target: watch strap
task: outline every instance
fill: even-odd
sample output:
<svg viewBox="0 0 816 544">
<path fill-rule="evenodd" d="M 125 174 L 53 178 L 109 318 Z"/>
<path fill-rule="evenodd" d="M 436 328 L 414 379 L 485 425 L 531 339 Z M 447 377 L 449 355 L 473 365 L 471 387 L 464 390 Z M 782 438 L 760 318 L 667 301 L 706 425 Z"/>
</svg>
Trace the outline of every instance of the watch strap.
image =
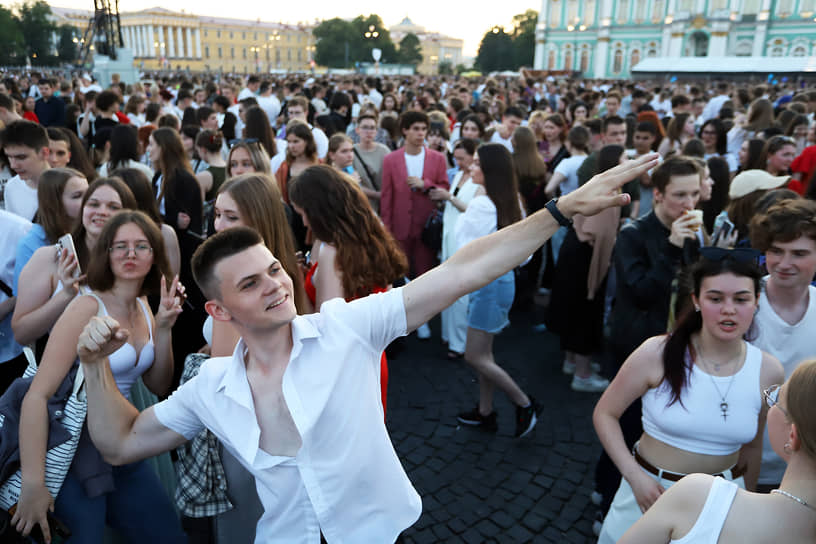
<svg viewBox="0 0 816 544">
<path fill-rule="evenodd" d="M 557 206 L 558 198 L 554 198 L 545 204 L 545 208 L 549 211 L 553 218 L 557 221 L 560 226 L 569 227 L 573 224 L 572 220 L 563 215 Z"/>
</svg>

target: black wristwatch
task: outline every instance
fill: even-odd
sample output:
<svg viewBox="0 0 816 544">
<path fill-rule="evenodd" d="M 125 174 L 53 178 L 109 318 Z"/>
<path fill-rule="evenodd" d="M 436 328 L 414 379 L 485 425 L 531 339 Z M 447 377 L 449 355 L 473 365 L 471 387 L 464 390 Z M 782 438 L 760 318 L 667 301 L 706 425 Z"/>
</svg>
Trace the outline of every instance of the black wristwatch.
<svg viewBox="0 0 816 544">
<path fill-rule="evenodd" d="M 573 225 L 573 221 L 565 216 L 560 211 L 557 206 L 558 198 L 554 198 L 546 203 L 545 207 L 550 213 L 555 220 L 562 226 L 566 227 L 570 227 Z"/>
</svg>

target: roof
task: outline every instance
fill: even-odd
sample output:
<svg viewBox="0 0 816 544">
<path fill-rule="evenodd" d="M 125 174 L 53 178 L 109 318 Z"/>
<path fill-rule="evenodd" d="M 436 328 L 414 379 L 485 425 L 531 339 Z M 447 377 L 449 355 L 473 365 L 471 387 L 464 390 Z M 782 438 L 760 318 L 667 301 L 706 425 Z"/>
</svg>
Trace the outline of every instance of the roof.
<svg viewBox="0 0 816 544">
<path fill-rule="evenodd" d="M 732 57 L 655 57 L 642 60 L 631 70 L 633 74 L 646 73 L 699 74 L 703 73 L 714 74 L 731 74 L 772 73 L 776 74 L 793 73 L 816 72 L 816 56 L 806 57 Z"/>
</svg>

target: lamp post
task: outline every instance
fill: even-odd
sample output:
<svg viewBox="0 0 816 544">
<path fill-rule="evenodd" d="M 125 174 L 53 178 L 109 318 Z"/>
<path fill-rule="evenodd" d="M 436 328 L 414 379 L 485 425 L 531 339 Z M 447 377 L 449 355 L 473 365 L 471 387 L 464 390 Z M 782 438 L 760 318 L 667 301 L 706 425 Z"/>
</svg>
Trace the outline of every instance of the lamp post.
<svg viewBox="0 0 816 544">
<path fill-rule="evenodd" d="M 375 25 L 369 25 L 369 26 L 366 32 L 364 32 L 364 38 L 367 40 L 375 40 L 381 35 L 377 30 Z M 372 49 L 372 55 L 374 60 L 375 66 L 375 73 L 379 72 L 379 61 L 381 57 L 381 50 L 376 47 Z"/>
<path fill-rule="evenodd" d="M 577 45 L 578 39 L 578 33 L 586 30 L 587 26 L 583 24 L 577 25 L 580 19 L 576 18 L 575 20 L 575 24 L 571 24 L 567 26 L 567 30 L 572 34 L 573 38 L 573 57 L 570 68 L 573 72 L 574 71 L 573 67 L 576 63 L 580 68 L 580 61 L 578 55 Z"/>
<path fill-rule="evenodd" d="M 276 30 L 268 37 L 269 44 L 267 44 L 268 47 L 273 49 L 274 51 L 276 63 L 276 68 L 279 68 L 278 49 L 278 41 L 280 41 L 281 37 L 278 31 Z M 271 70 L 271 60 L 270 62 L 270 72 Z"/>
</svg>

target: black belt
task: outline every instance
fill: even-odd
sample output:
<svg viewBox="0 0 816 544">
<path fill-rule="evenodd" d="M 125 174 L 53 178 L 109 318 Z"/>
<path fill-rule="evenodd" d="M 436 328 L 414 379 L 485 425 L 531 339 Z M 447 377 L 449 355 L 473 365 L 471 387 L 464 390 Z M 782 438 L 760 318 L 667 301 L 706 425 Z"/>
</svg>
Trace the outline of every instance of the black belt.
<svg viewBox="0 0 816 544">
<path fill-rule="evenodd" d="M 657 468 L 640 455 L 636 448 L 633 452 L 634 457 L 637 463 L 647 471 L 661 478 L 671 481 L 676 482 L 683 478 L 686 474 L 675 473 Z M 736 466 L 731 469 L 731 479 L 736 479 L 745 474 L 745 468 Z M 728 479 L 724 473 L 713 474 L 713 476 Z"/>
</svg>

